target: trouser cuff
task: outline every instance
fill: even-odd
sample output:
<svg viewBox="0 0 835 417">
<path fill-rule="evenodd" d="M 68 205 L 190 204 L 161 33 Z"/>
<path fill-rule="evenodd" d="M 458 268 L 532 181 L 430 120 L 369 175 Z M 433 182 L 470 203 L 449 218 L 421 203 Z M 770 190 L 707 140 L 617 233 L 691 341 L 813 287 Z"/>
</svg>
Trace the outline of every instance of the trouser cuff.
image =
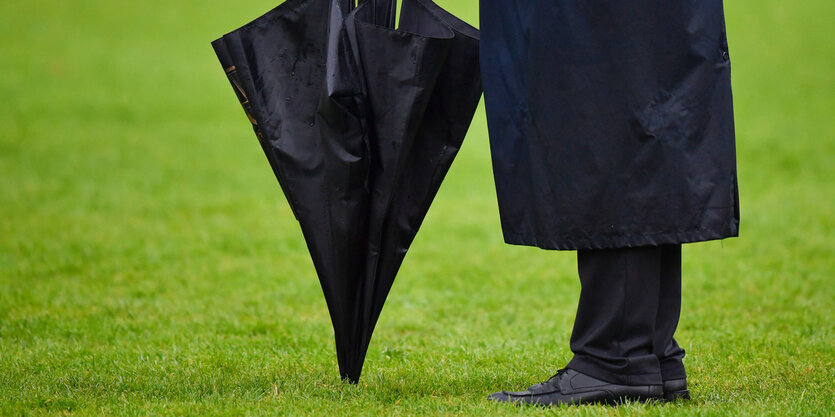
<svg viewBox="0 0 835 417">
<path fill-rule="evenodd" d="M 683 363 L 679 362 L 675 364 L 667 365 L 662 362 L 661 369 L 661 376 L 664 381 L 671 380 L 682 379 L 686 378 L 686 372 Z"/>
<path fill-rule="evenodd" d="M 662 380 L 661 372 L 655 372 L 639 374 L 633 374 L 618 372 L 613 372 L 600 365 L 593 359 L 575 355 L 566 367 L 572 369 L 590 376 L 607 382 L 624 385 L 662 385 Z"/>
</svg>

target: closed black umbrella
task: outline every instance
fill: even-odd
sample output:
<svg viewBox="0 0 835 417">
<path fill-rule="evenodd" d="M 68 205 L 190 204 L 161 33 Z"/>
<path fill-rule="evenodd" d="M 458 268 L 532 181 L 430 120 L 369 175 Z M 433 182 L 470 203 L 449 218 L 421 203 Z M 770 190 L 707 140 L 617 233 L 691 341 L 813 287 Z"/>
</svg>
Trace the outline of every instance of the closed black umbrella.
<svg viewBox="0 0 835 417">
<path fill-rule="evenodd" d="M 247 25 L 213 42 L 214 48 L 254 128 L 263 149 L 300 225 L 323 289 L 333 323 L 341 377 L 357 382 L 374 326 L 403 258 L 462 142 L 482 92 L 478 62 L 478 31 L 428 0 L 403 0 L 399 28 L 394 30 L 395 1 L 361 1 L 356 8 L 351 0 L 289 0 Z"/>
</svg>

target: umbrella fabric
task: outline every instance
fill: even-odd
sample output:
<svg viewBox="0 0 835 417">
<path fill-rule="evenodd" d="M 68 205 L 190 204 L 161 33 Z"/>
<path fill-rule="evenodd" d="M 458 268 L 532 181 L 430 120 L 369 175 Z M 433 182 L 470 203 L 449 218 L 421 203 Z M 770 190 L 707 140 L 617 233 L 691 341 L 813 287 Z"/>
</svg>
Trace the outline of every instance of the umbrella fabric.
<svg viewBox="0 0 835 417">
<path fill-rule="evenodd" d="M 739 227 L 739 209 L 729 55 L 721 0 L 612 0 L 554 1 L 480 0 L 482 69 L 494 172 L 503 232 L 507 243 L 537 246 L 548 249 L 596 249 L 682 243 L 737 236 Z"/>
<path fill-rule="evenodd" d="M 363 1 L 356 8 L 350 0 L 289 0 L 247 25 L 213 42 L 214 48 L 245 111 L 301 228 L 322 286 L 333 323 L 340 374 L 351 381 L 358 381 L 373 329 L 403 258 L 462 142 L 481 94 L 477 31 L 428 0 L 406 0 L 402 3 L 399 29 L 395 30 L 393 1 Z"/>
</svg>

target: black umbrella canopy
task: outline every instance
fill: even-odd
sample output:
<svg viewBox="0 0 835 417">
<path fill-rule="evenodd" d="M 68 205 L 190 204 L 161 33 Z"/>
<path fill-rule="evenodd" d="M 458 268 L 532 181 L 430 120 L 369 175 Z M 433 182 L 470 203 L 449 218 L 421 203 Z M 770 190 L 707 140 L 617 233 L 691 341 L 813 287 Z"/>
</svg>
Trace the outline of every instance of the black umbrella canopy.
<svg viewBox="0 0 835 417">
<path fill-rule="evenodd" d="M 478 31 L 428 0 L 402 0 L 399 28 L 394 29 L 395 1 L 361 1 L 356 7 L 351 0 L 289 0 L 247 25 L 212 43 L 295 215 L 300 224 L 324 293 L 334 328 L 341 377 L 357 382 L 376 321 L 403 259 L 464 138 L 481 95 L 481 83 L 478 62 Z"/>
</svg>

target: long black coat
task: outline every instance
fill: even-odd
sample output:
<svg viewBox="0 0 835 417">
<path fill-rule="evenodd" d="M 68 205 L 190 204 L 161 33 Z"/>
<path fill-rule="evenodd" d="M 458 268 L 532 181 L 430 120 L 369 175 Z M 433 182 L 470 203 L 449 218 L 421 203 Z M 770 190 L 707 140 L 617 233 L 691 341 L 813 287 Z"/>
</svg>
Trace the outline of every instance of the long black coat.
<svg viewBox="0 0 835 417">
<path fill-rule="evenodd" d="M 505 240 L 512 244 L 531 245 L 549 249 L 592 249 L 682 243 L 738 236 L 739 210 L 729 59 L 722 0 L 542 0 L 481 0 L 481 61 L 495 178 Z"/>
</svg>

